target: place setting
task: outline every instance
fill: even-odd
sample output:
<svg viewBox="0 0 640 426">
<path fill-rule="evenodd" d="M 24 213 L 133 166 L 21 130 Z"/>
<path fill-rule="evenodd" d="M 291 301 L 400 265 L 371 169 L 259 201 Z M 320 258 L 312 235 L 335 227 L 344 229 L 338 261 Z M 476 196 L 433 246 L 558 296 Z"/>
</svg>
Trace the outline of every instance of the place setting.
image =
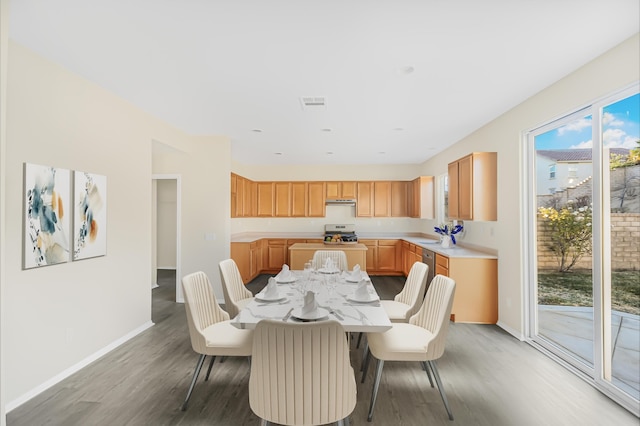
<svg viewBox="0 0 640 426">
<path fill-rule="evenodd" d="M 349 294 L 345 297 L 348 302 L 354 304 L 361 304 L 366 305 L 375 304 L 379 304 L 380 298 L 375 292 L 371 292 L 369 288 L 370 286 L 370 281 L 367 279 L 361 279 L 357 287 L 353 293 Z"/>
<path fill-rule="evenodd" d="M 288 298 L 280 292 L 280 290 L 277 285 L 276 279 L 274 277 L 270 277 L 267 284 L 263 290 L 255 296 L 255 300 L 261 304 L 261 305 L 270 304 L 284 303 L 288 302 Z"/>
</svg>

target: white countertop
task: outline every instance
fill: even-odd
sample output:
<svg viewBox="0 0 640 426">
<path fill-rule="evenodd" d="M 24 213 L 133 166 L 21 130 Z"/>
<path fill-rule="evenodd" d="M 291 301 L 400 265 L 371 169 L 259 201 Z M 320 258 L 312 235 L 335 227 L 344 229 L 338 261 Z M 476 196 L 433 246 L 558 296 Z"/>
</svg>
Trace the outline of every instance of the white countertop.
<svg viewBox="0 0 640 426">
<path fill-rule="evenodd" d="M 434 239 L 433 236 L 421 236 L 415 233 L 411 234 L 375 233 L 357 233 L 359 239 L 398 239 L 406 241 L 445 256 L 452 258 L 473 258 L 498 259 L 497 255 L 492 252 L 495 250 L 480 248 L 470 247 L 462 243 L 456 244 L 452 248 L 446 249 L 441 247 L 438 240 Z M 278 239 L 322 239 L 325 234 L 292 232 L 293 233 L 257 233 L 234 235 L 231 238 L 231 242 L 237 242 L 248 243 L 267 238 Z"/>
</svg>

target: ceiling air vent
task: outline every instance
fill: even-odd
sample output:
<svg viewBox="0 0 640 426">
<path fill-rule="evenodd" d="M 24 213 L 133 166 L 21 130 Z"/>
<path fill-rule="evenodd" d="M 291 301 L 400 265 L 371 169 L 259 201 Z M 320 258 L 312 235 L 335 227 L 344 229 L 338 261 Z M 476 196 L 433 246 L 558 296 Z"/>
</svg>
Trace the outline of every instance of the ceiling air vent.
<svg viewBox="0 0 640 426">
<path fill-rule="evenodd" d="M 314 97 L 301 97 L 300 99 L 303 110 L 309 109 L 312 110 L 318 110 L 326 108 L 326 97 L 321 97 L 316 96 Z"/>
</svg>

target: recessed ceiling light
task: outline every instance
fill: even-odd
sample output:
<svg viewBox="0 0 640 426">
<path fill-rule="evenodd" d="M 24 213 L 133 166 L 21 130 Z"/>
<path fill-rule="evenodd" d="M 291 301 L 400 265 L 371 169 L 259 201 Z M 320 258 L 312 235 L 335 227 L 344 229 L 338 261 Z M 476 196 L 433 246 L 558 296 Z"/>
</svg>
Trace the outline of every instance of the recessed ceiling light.
<svg viewBox="0 0 640 426">
<path fill-rule="evenodd" d="M 408 75 L 412 74 L 415 70 L 416 69 L 412 66 L 409 65 L 401 67 L 398 70 L 400 74 L 404 75 Z"/>
<path fill-rule="evenodd" d="M 333 130 L 330 128 L 324 128 L 320 130 L 323 132 L 330 132 Z"/>
<path fill-rule="evenodd" d="M 395 131 L 402 131 L 405 129 L 401 127 L 397 127 L 392 129 Z"/>
<path fill-rule="evenodd" d="M 252 132 L 258 133 L 262 133 L 264 131 L 261 129 L 252 129 Z"/>
<path fill-rule="evenodd" d="M 334 153 L 330 151 L 326 152 L 327 155 L 333 155 Z"/>
<path fill-rule="evenodd" d="M 378 154 L 379 154 L 383 155 L 387 153 L 384 151 L 379 151 Z"/>
<path fill-rule="evenodd" d="M 274 155 L 283 155 L 283 153 L 281 152 L 275 152 Z"/>
</svg>

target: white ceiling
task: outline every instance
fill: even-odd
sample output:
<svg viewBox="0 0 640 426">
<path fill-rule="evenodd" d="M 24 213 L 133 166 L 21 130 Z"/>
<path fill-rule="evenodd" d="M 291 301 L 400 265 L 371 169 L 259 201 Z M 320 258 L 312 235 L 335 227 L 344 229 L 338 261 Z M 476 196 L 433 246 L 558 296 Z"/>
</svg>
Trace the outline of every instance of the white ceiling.
<svg viewBox="0 0 640 426">
<path fill-rule="evenodd" d="M 233 160 L 247 164 L 419 164 L 640 30 L 639 0 L 396 0 L 390 1 L 352 0 L 12 0 L 10 6 L 10 37 L 192 135 L 225 135 L 231 138 Z M 326 97 L 326 107 L 302 109 L 300 97 Z M 415 70 L 406 74 L 406 66 Z"/>
</svg>

